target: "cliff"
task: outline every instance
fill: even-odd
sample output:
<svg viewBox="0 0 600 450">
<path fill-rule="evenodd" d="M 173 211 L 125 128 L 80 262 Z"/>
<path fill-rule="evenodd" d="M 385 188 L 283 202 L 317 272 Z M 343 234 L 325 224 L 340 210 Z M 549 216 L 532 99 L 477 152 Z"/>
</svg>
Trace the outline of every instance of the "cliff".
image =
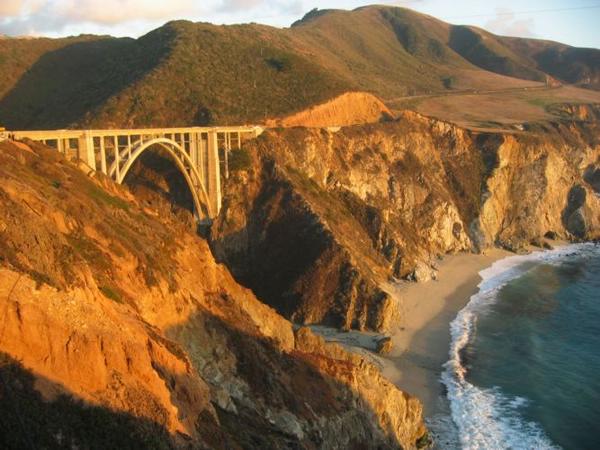
<svg viewBox="0 0 600 450">
<path fill-rule="evenodd" d="M 598 191 L 600 148 L 596 107 L 566 105 L 560 108 L 565 120 L 525 125 L 523 131 L 488 133 L 470 131 L 451 124 L 406 112 L 397 121 L 344 128 L 337 132 L 320 129 L 295 129 L 269 130 L 253 144 L 232 156 L 244 161 L 227 182 L 224 206 L 211 231 L 211 245 L 218 260 L 228 265 L 237 279 L 285 316 L 299 323 L 325 323 L 336 327 L 388 331 L 402 318 L 402 300 L 388 293 L 389 283 L 400 278 L 420 280 L 435 277 L 436 261 L 446 253 L 480 251 L 495 245 L 519 252 L 529 244 L 544 245 L 544 236 L 575 240 L 600 237 L 600 199 Z"/>
<path fill-rule="evenodd" d="M 51 149 L 32 143 L 0 142 L 0 378 L 0 448 L 273 448 L 412 448 L 425 441 L 420 402 L 389 383 L 367 362 L 323 341 L 304 328 L 294 330 L 291 323 L 255 298 L 252 292 L 236 283 L 225 266 L 216 263 L 205 240 L 194 234 L 171 213 L 135 199 L 128 191 L 100 175 L 90 178 Z"/>
</svg>

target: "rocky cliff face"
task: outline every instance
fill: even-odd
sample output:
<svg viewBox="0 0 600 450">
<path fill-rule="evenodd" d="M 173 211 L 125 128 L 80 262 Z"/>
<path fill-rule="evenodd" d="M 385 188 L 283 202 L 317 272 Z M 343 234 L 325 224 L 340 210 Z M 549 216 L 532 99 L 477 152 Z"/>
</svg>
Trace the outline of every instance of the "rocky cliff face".
<svg viewBox="0 0 600 450">
<path fill-rule="evenodd" d="M 386 381 L 374 367 L 336 346 L 326 344 L 306 329 L 293 330 L 291 323 L 235 282 L 225 267 L 215 262 L 206 242 L 180 223 L 168 210 L 134 199 L 129 192 L 99 175 L 92 180 L 52 151 L 36 145 L 4 142 L 0 144 L 0 377 L 0 430 L 0 447 L 131 448 L 413 448 L 425 439 L 421 404 Z M 298 194 L 289 202 L 303 202 Z"/>
<path fill-rule="evenodd" d="M 565 121 L 526 126 L 524 131 L 509 133 L 479 133 L 407 112 L 398 121 L 345 128 L 337 132 L 315 129 L 270 130 L 240 153 L 249 161 L 228 180 L 223 211 L 212 227 L 212 247 L 218 259 L 226 263 L 239 281 L 291 320 L 303 323 L 321 322 L 344 328 L 388 330 L 401 314 L 402 302 L 386 293 L 386 283 L 397 278 L 426 279 L 435 275 L 435 261 L 444 254 L 463 251 L 483 251 L 494 244 L 518 251 L 531 242 L 540 243 L 544 235 L 569 239 L 590 239 L 600 236 L 600 203 L 597 179 L 600 149 L 596 108 L 564 106 Z"/>
</svg>

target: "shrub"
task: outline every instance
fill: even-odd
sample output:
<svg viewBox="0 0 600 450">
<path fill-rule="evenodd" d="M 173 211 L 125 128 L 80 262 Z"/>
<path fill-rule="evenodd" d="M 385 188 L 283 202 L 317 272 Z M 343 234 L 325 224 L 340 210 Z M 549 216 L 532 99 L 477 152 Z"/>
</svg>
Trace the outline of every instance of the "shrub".
<svg viewBox="0 0 600 450">
<path fill-rule="evenodd" d="M 114 289 L 106 285 L 98 287 L 104 296 L 118 303 L 122 304 L 123 302 L 122 296 Z"/>
<path fill-rule="evenodd" d="M 270 57 L 265 60 L 267 64 L 278 72 L 282 72 L 287 70 L 291 67 L 291 63 L 289 58 L 285 56 L 280 57 Z"/>
<path fill-rule="evenodd" d="M 229 156 L 229 170 L 233 172 L 233 171 L 237 171 L 248 170 L 252 165 L 252 157 L 249 151 L 243 148 L 239 149 L 232 150 Z"/>
</svg>

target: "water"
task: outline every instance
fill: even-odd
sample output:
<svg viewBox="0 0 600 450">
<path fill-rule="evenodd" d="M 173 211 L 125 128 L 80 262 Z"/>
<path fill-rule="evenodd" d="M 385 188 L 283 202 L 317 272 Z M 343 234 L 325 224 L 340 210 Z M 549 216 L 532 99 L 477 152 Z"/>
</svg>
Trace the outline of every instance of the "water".
<svg viewBox="0 0 600 450">
<path fill-rule="evenodd" d="M 449 360 L 444 367 L 442 382 L 446 385 L 455 437 L 447 437 L 446 441 L 459 441 L 449 447 L 471 449 L 600 449 L 600 248 L 590 244 L 578 244 L 547 252 L 538 252 L 531 255 L 512 257 L 499 261 L 481 273 L 483 279 L 479 291 L 451 324 L 452 341 Z"/>
</svg>

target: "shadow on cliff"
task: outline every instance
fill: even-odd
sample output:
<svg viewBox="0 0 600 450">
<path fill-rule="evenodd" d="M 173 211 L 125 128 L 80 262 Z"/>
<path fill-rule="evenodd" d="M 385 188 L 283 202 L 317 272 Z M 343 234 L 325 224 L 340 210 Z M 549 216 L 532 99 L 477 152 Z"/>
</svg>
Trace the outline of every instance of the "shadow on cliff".
<svg viewBox="0 0 600 450">
<path fill-rule="evenodd" d="M 184 210 L 193 215 L 194 205 L 190 189 L 183 175 L 169 155 L 154 146 L 142 154 L 135 162 L 125 178 L 125 183 L 136 196 L 145 200 L 151 201 L 154 193 L 174 206 L 175 211 Z"/>
<path fill-rule="evenodd" d="M 600 165 L 595 165 L 593 164 L 588 166 L 584 172 L 584 179 L 592 188 L 596 195 L 600 196 Z"/>
<path fill-rule="evenodd" d="M 571 188 L 567 196 L 567 202 L 562 214 L 562 221 L 565 229 L 578 239 L 585 239 L 588 231 L 585 216 L 582 210 L 586 202 L 587 193 L 585 189 L 582 185 L 578 184 Z"/>
<path fill-rule="evenodd" d="M 384 258 L 373 247 L 371 237 L 357 218 L 358 212 L 356 206 L 319 187 L 315 182 L 289 166 L 283 167 L 269 157 L 258 156 L 254 161 L 258 166 L 248 178 L 240 176 L 236 184 L 234 174 L 225 188 L 226 195 L 221 212 L 211 227 L 209 242 L 216 260 L 226 265 L 239 283 L 251 289 L 258 298 L 276 309 L 287 318 L 297 323 L 319 323 L 335 327 L 379 330 L 383 321 L 382 311 L 388 306 L 387 295 L 364 274 L 385 268 Z M 353 260 L 352 251 L 355 247 L 361 249 L 362 261 Z M 340 235 L 348 236 L 344 244 L 340 243 Z"/>
<path fill-rule="evenodd" d="M 82 40 L 44 54 L 27 70 L 13 87 L 0 101 L 0 123 L 10 129 L 26 129 L 39 128 L 46 129 L 66 127 L 82 120 L 89 113 L 104 103 L 107 99 L 121 91 L 142 77 L 156 66 L 166 53 L 172 36 L 168 28 L 162 27 L 136 40 L 128 38 L 117 39 L 108 37 L 92 38 Z"/>
<path fill-rule="evenodd" d="M 226 357 L 225 361 L 234 361 L 230 374 L 218 374 L 212 384 L 213 388 L 228 390 L 231 395 L 231 403 L 213 401 L 221 426 L 220 435 L 214 435 L 209 443 L 214 448 L 254 448 L 269 449 L 292 448 L 347 448 L 402 448 L 390 429 L 386 429 L 375 419 L 378 415 L 361 395 L 332 374 L 345 374 L 347 380 L 355 379 L 353 363 L 345 360 L 335 360 L 321 353 L 306 352 L 299 349 L 297 334 L 295 349 L 290 352 L 283 351 L 273 340 L 254 333 L 256 326 L 249 318 L 237 317 L 231 323 L 203 309 L 183 324 L 170 328 L 166 334 L 177 339 L 189 355 L 196 355 L 192 363 L 204 379 L 203 370 L 214 374 L 214 367 L 219 367 L 224 352 L 231 352 L 234 358 Z M 206 347 L 200 357 L 198 344 L 185 336 L 202 339 Z M 236 377 L 247 385 L 247 389 L 239 389 L 229 377 Z M 349 446 L 344 447 L 344 438 Z M 206 434 L 199 430 L 206 440 Z"/>
<path fill-rule="evenodd" d="M 148 448 L 157 449 L 167 449 L 176 448 L 175 440 L 163 426 L 149 420 L 135 417 L 129 414 L 90 404 L 67 394 L 60 394 L 50 401 L 44 399 L 40 393 L 34 386 L 39 377 L 26 369 L 17 361 L 5 353 L 0 353 L 0 449 L 37 449 L 42 448 L 53 449 L 57 448 L 120 449 Z M 65 392 L 64 387 L 44 378 L 44 385 L 59 392 Z"/>
<path fill-rule="evenodd" d="M 258 298 L 276 309 L 288 319 L 297 312 L 303 296 L 294 287 L 315 264 L 331 246 L 331 239 L 326 233 L 319 221 L 306 207 L 287 181 L 275 178 L 273 166 L 265 169 L 273 179 L 262 183 L 261 190 L 251 203 L 245 213 L 247 220 L 244 227 L 238 230 L 218 235 L 214 232 L 209 241 L 213 254 L 218 262 L 226 264 L 238 282 L 252 290 Z M 223 209 L 238 207 L 226 196 Z M 227 211 L 223 211 L 219 217 L 227 217 Z M 328 305 L 324 305 L 323 315 Z"/>
</svg>

